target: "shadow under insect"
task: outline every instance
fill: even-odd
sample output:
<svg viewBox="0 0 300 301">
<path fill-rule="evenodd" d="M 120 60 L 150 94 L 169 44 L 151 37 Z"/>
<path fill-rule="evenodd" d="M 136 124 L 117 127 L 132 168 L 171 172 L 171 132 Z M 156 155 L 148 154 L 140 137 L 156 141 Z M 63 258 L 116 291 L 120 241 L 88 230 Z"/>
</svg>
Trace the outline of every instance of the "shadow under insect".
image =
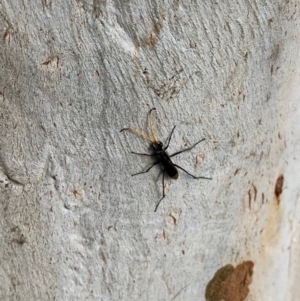
<svg viewBox="0 0 300 301">
<path fill-rule="evenodd" d="M 154 163 L 147 169 L 137 173 L 131 175 L 134 176 L 146 173 L 151 170 L 153 166 L 160 164 L 162 168 L 162 177 L 163 195 L 156 205 L 154 212 L 156 212 L 159 205 L 165 196 L 165 184 L 164 186 L 165 172 L 171 179 L 177 179 L 179 175 L 178 174 L 178 169 L 180 169 L 190 176 L 196 179 L 205 179 L 210 180 L 213 178 L 203 177 L 198 177 L 190 173 L 180 166 L 172 162 L 171 158 L 181 153 L 188 151 L 192 149 L 201 142 L 205 140 L 204 138 L 188 148 L 174 153 L 170 155 L 166 152 L 168 148 L 174 131 L 176 126 L 174 126 L 167 140 L 167 145 L 164 147 L 163 143 L 156 138 L 153 126 L 151 112 L 157 109 L 153 108 L 148 112 L 148 117 L 150 132 L 150 136 L 139 130 L 132 128 L 124 128 L 119 132 L 125 131 L 129 131 L 138 135 L 142 137 L 150 142 L 152 147 L 153 153 L 151 154 L 132 152 L 131 153 L 136 155 L 149 156 L 155 159 Z"/>
</svg>

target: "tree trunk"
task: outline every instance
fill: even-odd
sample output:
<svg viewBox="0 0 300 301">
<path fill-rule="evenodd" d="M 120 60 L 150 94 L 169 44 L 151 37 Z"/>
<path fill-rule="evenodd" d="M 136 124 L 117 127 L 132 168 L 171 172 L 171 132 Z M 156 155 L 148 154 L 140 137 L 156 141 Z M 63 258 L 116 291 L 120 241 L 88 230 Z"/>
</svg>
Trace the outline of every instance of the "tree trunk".
<svg viewBox="0 0 300 301">
<path fill-rule="evenodd" d="M 300 186 L 299 181 L 300 159 L 300 55 L 299 1 L 106 1 L 100 0 L 54 1 L 50 0 L 28 1 L 3 0 L 1 4 L 0 23 L 3 37 L 1 41 L 0 120 L 0 209 L 1 216 L 0 249 L 0 300 L 190 300 L 228 301 L 249 300 L 299 300 L 300 260 Z M 165 143 L 172 129 L 176 125 L 168 150 L 169 154 L 188 148 L 205 138 L 191 150 L 170 158 L 191 174 L 213 179 L 195 179 L 179 169 L 179 178 L 174 180 L 166 176 L 162 183 L 162 165 L 154 166 L 148 173 L 131 176 L 150 167 L 156 157 L 138 156 L 129 152 L 151 153 L 150 142 L 134 133 L 119 130 L 129 127 L 145 132 L 153 141 L 147 120 L 148 111 L 155 107 L 152 116 L 156 139 Z M 165 190 L 165 196 L 155 213 L 154 208 Z"/>
</svg>

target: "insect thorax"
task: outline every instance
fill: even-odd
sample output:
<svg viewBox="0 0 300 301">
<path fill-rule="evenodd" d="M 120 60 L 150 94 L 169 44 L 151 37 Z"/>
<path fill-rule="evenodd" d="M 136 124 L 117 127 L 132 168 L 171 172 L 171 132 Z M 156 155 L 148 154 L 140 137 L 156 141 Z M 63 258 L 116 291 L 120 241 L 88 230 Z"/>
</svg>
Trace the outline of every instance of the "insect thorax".
<svg viewBox="0 0 300 301">
<path fill-rule="evenodd" d="M 155 152 L 159 152 L 163 151 L 163 143 L 160 141 L 156 141 L 158 142 L 152 143 L 152 146 Z"/>
</svg>

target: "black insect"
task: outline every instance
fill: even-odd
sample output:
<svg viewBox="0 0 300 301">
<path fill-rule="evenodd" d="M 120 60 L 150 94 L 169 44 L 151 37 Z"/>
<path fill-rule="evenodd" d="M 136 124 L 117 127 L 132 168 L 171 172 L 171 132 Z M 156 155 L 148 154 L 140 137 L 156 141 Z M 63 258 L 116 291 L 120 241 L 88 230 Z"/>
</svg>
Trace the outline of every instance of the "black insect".
<svg viewBox="0 0 300 301">
<path fill-rule="evenodd" d="M 156 160 L 147 170 L 131 175 L 134 176 L 146 173 L 154 166 L 160 163 L 162 166 L 163 177 L 162 178 L 163 191 L 163 195 L 156 205 L 154 212 L 156 211 L 160 203 L 165 196 L 164 186 L 164 182 L 165 172 L 172 179 L 178 179 L 178 172 L 177 168 L 182 170 L 189 175 L 195 179 L 205 179 L 210 180 L 213 178 L 203 177 L 197 177 L 191 174 L 187 171 L 178 165 L 173 163 L 170 158 L 182 153 L 188 151 L 192 149 L 201 142 L 205 140 L 205 138 L 199 141 L 192 146 L 188 148 L 174 153 L 170 156 L 166 151 L 169 146 L 171 138 L 176 126 L 174 126 L 168 138 L 166 147 L 164 147 L 162 142 L 157 140 L 154 130 L 152 122 L 151 112 L 157 108 L 152 108 L 148 114 L 149 126 L 151 134 L 150 136 L 139 130 L 132 128 L 123 128 L 120 132 L 127 130 L 136 134 L 151 142 L 154 153 L 150 154 L 131 152 L 133 154 L 147 156 L 151 156 L 156 158 Z"/>
</svg>

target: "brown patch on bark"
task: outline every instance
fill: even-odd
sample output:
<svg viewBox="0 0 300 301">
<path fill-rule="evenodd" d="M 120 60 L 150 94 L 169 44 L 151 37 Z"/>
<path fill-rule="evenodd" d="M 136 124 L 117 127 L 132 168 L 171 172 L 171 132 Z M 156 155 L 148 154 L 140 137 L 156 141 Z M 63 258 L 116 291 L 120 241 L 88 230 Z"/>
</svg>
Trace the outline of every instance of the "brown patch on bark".
<svg viewBox="0 0 300 301">
<path fill-rule="evenodd" d="M 264 252 L 265 255 L 269 257 L 269 253 L 271 248 L 278 243 L 279 234 L 279 230 L 281 218 L 280 212 L 278 204 L 278 199 L 274 195 L 274 200 L 271 202 L 267 219 L 266 220 L 265 227 L 263 228 L 262 241 L 262 245 Z"/>
<path fill-rule="evenodd" d="M 206 288 L 205 297 L 207 301 L 218 301 L 222 300 L 229 301 L 243 301 L 247 296 L 249 292 L 249 286 L 252 281 L 253 269 L 254 263 L 251 261 L 246 261 L 234 267 L 229 264 L 219 269 L 215 274 L 212 280 L 208 284 Z"/>
<path fill-rule="evenodd" d="M 283 175 L 280 175 L 277 179 L 275 186 L 274 193 L 277 200 L 278 205 L 280 203 L 280 199 L 279 198 L 282 192 L 283 182 L 284 184 L 284 179 Z"/>
<path fill-rule="evenodd" d="M 274 190 L 274 194 L 272 202 L 270 207 L 269 214 L 268 218 L 267 218 L 265 226 L 263 230 L 262 240 L 262 244 L 264 252 L 268 257 L 271 248 L 278 243 L 279 234 L 279 230 L 281 222 L 280 206 L 279 206 L 281 199 L 282 189 L 284 181 L 284 176 L 280 175 L 277 179 Z"/>
</svg>

